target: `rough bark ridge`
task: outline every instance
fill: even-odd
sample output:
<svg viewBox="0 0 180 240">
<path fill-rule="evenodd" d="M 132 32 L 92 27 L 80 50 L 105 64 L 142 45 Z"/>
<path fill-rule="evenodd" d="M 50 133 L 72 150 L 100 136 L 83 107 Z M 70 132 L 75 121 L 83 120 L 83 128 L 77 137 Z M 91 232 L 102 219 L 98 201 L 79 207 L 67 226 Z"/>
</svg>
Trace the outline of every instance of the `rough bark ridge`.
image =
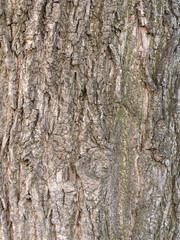
<svg viewBox="0 0 180 240">
<path fill-rule="evenodd" d="M 179 10 L 179 0 L 121 0 L 0 0 L 0 122 L 1 157 L 0 200 L 0 240 L 7 240 L 58 240 L 80 239 L 79 240 L 115 239 L 130 240 L 180 240 L 179 226 L 180 222 L 179 202 L 178 161 L 180 145 L 179 137 L 180 89 L 178 94 L 179 81 L 178 81 L 180 53 L 178 46 L 179 39 L 178 24 Z"/>
</svg>

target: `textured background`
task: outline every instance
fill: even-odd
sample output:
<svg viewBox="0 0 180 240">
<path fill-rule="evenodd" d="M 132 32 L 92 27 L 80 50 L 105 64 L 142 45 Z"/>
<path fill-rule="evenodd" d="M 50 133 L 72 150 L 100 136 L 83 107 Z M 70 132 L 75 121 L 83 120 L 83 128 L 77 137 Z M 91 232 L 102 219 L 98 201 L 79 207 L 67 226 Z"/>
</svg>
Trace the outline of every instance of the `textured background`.
<svg viewBox="0 0 180 240">
<path fill-rule="evenodd" d="M 178 193 L 179 188 L 178 145 L 180 150 L 178 112 L 180 115 L 179 64 L 180 57 L 178 16 L 179 17 L 180 0 L 55 0 L 0 0 L 0 135 L 1 157 L 0 194 L 0 240 L 131 240 L 180 240 L 179 228 L 180 220 L 179 198 Z"/>
</svg>

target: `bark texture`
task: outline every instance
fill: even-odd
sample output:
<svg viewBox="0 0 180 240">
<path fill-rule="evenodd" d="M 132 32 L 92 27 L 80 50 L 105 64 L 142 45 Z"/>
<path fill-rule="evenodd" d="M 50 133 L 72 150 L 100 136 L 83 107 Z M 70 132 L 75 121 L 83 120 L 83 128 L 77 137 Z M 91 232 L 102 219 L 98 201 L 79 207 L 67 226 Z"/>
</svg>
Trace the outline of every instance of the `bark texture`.
<svg viewBox="0 0 180 240">
<path fill-rule="evenodd" d="M 179 62 L 180 58 L 179 37 L 179 0 L 36 0 L 0 0 L 0 135 L 1 157 L 0 194 L 0 240 L 7 240 L 130 240 L 180 240 L 179 175 L 179 152 L 180 146 L 179 131 L 180 117 Z"/>
</svg>

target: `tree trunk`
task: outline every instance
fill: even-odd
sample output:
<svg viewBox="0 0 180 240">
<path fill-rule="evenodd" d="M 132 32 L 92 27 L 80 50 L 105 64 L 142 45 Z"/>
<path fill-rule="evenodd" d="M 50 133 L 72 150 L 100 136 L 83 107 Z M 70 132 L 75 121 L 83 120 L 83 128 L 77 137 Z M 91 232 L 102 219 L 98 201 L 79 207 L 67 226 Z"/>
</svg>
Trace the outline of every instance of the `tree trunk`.
<svg viewBox="0 0 180 240">
<path fill-rule="evenodd" d="M 178 8 L 179 0 L 55 0 L 0 0 L 0 122 L 1 166 L 0 189 L 0 240 L 117 240 L 180 240 L 179 223 L 180 225 L 178 166 L 180 143 L 179 133 L 180 95 L 178 74 L 180 57 L 178 23 Z"/>
</svg>

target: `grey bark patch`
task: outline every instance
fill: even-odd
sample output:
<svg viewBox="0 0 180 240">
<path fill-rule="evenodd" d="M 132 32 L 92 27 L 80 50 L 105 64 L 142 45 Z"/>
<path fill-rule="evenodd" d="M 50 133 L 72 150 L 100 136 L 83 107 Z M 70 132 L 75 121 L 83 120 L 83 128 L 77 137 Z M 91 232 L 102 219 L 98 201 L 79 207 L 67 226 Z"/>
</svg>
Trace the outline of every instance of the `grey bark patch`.
<svg viewBox="0 0 180 240">
<path fill-rule="evenodd" d="M 175 1 L 122 1 L 110 0 L 54 1 L 50 0 L 30 1 L 18 0 L 0 1 L 0 136 L 1 158 L 0 199 L 0 235 L 2 240 L 27 240 L 31 239 L 64 240 L 74 239 L 85 240 L 111 239 L 136 240 L 179 240 L 180 231 L 179 226 L 179 151 L 180 147 L 179 134 L 179 64 L 180 57 L 178 45 L 179 35 L 178 29 L 177 8 Z"/>
</svg>

